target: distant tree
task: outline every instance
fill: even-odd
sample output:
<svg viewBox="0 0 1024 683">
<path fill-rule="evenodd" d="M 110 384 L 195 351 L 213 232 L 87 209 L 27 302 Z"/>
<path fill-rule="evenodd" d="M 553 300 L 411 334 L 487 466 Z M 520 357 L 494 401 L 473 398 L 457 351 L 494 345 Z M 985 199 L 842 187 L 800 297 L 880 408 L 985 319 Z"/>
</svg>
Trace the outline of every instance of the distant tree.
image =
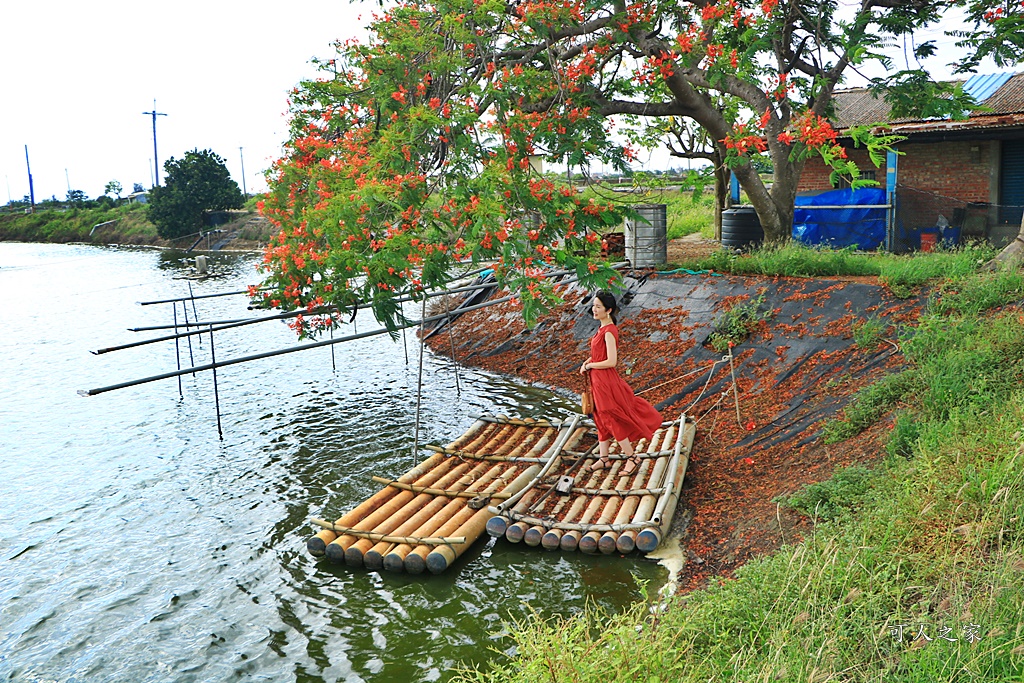
<svg viewBox="0 0 1024 683">
<path fill-rule="evenodd" d="M 193 150 L 185 153 L 184 158 L 177 160 L 172 157 L 164 164 L 165 176 L 165 185 L 152 188 L 149 200 L 149 218 L 157 227 L 158 234 L 165 239 L 172 239 L 197 232 L 201 229 L 203 212 L 207 210 L 221 210 L 242 207 L 243 198 L 237 183 L 231 179 L 223 159 L 210 150 Z"/>
<path fill-rule="evenodd" d="M 78 190 L 69 190 L 66 196 L 66 201 L 73 204 L 80 204 L 84 203 L 88 199 L 84 191 Z"/>
<path fill-rule="evenodd" d="M 112 194 L 116 195 L 117 199 L 120 199 L 120 196 L 123 190 L 122 185 L 116 180 L 110 180 L 105 186 L 104 195 L 108 195 Z"/>
<path fill-rule="evenodd" d="M 142 184 L 140 183 L 134 183 L 133 186 L 133 193 L 135 193 L 144 192 L 144 188 Z"/>
<path fill-rule="evenodd" d="M 95 202 L 97 205 L 103 208 L 110 208 L 115 206 L 115 201 L 111 197 L 106 194 L 98 196 Z"/>
</svg>

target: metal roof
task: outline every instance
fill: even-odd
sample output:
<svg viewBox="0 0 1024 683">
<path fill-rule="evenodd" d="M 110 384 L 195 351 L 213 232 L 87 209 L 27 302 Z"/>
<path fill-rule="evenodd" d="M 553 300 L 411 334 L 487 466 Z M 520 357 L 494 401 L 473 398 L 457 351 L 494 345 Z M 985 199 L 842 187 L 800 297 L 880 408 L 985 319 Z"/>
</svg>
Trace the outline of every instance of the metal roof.
<svg viewBox="0 0 1024 683">
<path fill-rule="evenodd" d="M 970 77 L 963 86 L 964 91 L 972 97 L 976 102 L 983 102 L 991 96 L 1004 84 L 1008 81 L 1013 74 L 1007 73 L 999 73 L 997 74 L 975 75 Z"/>
<path fill-rule="evenodd" d="M 834 92 L 835 114 L 834 120 L 840 130 L 855 126 L 876 123 L 885 123 L 894 128 L 900 127 L 909 128 L 903 124 L 917 123 L 912 127 L 921 130 L 933 128 L 981 128 L 993 125 L 1007 125 L 1007 115 L 1024 113 L 1024 73 L 1002 73 L 989 75 L 976 75 L 964 82 L 963 87 L 977 101 L 990 111 L 972 111 L 967 122 L 953 122 L 943 119 L 926 119 L 915 117 L 891 118 L 889 114 L 891 107 L 884 99 L 867 88 L 856 88 Z"/>
</svg>

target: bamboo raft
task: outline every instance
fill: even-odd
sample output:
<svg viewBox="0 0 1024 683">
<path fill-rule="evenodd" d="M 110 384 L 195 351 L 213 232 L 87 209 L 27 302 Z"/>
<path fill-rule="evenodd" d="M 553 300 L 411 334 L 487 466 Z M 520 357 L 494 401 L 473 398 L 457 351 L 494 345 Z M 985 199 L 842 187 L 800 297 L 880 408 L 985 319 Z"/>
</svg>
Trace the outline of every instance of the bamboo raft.
<svg viewBox="0 0 1024 683">
<path fill-rule="evenodd" d="M 424 446 L 434 454 L 396 480 L 373 477 L 383 488 L 335 522 L 314 518 L 312 522 L 322 529 L 306 543 L 311 555 L 351 566 L 416 574 L 443 572 L 484 533 L 552 550 L 610 553 L 651 552 L 659 546 L 672 520 L 695 435 L 694 423 L 684 415 L 675 421 L 663 423 L 650 440 L 634 445 L 642 463 L 629 475 L 619 475 L 625 461 L 613 441 L 610 466 L 591 472 L 586 468 L 599 457 L 594 423 L 580 416 L 562 422 L 484 415 L 447 447 Z"/>
</svg>

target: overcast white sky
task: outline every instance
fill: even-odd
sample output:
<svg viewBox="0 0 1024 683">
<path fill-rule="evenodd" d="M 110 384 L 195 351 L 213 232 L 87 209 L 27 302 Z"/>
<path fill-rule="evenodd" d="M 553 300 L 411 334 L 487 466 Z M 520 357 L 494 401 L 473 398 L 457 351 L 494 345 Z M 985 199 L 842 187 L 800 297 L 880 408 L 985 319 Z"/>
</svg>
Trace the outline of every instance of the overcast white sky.
<svg viewBox="0 0 1024 683">
<path fill-rule="evenodd" d="M 291 0 L 287 2 L 260 0 L 179 0 L 173 3 L 135 3 L 119 0 L 98 3 L 64 0 L 8 1 L 0 4 L 0 173 L 0 204 L 29 194 L 24 145 L 28 145 L 36 198 L 65 197 L 69 186 L 97 197 L 109 180 L 118 180 L 128 193 L 134 183 L 151 186 L 153 170 L 152 118 L 142 113 L 155 109 L 168 115 L 157 117 L 158 152 L 161 163 L 194 148 L 211 149 L 225 159 L 233 178 L 242 186 L 241 161 L 244 157 L 246 189 L 251 193 L 265 189 L 262 172 L 278 155 L 287 130 L 285 116 L 288 91 L 302 79 L 316 75 L 309 58 L 331 56 L 333 40 L 365 35 L 361 28 L 379 3 L 342 0 Z M 644 159 L 655 169 L 683 163 L 656 153 Z M 945 38 L 941 57 L 932 65 L 940 67 L 950 60 L 951 41 Z"/>
<path fill-rule="evenodd" d="M 301 80 L 317 73 L 309 61 L 312 56 L 330 57 L 332 41 L 362 34 L 360 15 L 368 18 L 378 3 L 350 3 L 346 0 L 246 0 L 178 0 L 168 3 L 113 1 L 98 3 L 64 0 L 10 1 L 0 2 L 0 180 L 0 203 L 19 198 L 29 194 L 24 145 L 28 145 L 36 199 L 65 196 L 69 185 L 95 198 L 109 180 L 118 180 L 128 193 L 136 182 L 149 189 L 153 172 L 152 118 L 142 113 L 156 109 L 168 115 L 157 117 L 158 152 L 161 163 L 194 148 L 211 149 L 225 159 L 233 178 L 242 186 L 241 158 L 245 167 L 245 183 L 249 192 L 265 189 L 262 172 L 279 154 L 286 132 L 287 92 Z"/>
</svg>

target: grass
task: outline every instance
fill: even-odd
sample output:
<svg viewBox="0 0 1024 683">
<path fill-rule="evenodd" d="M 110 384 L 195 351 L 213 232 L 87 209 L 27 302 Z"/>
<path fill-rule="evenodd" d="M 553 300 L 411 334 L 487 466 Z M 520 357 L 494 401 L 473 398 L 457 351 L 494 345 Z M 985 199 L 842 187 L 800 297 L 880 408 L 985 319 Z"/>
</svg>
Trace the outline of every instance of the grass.
<svg viewBox="0 0 1024 683">
<path fill-rule="evenodd" d="M 741 568 L 733 578 L 654 607 L 640 604 L 620 615 L 587 610 L 572 617 L 543 621 L 537 618 L 508 625 L 515 656 L 507 656 L 507 640 L 490 670 L 462 670 L 459 681 L 745 681 L 899 681 L 913 683 L 1024 680 L 1024 491 L 1024 315 L 1015 303 L 1024 296 L 1020 272 L 957 273 L 952 266 L 918 327 L 901 341 L 911 369 L 866 391 L 863 402 L 881 412 L 897 402 L 901 407 L 887 446 L 890 453 L 874 470 L 850 468 L 793 496 L 785 502 L 818 521 L 806 539 Z M 930 267 L 913 269 L 920 278 Z"/>
<path fill-rule="evenodd" d="M 715 330 L 708 336 L 708 343 L 716 353 L 726 353 L 730 346 L 735 346 L 747 339 L 757 326 L 763 321 L 769 320 L 772 316 L 772 310 L 761 310 L 765 303 L 765 296 L 763 292 L 755 299 L 735 304 L 721 314 L 715 324 Z"/>
<path fill-rule="evenodd" d="M 0 217 L 0 240 L 43 242 L 83 242 L 141 244 L 151 244 L 159 241 L 155 226 L 148 220 L 145 206 L 140 204 L 127 204 L 119 207 L 105 208 L 77 208 L 66 210 L 50 209 L 37 211 L 31 214 L 16 214 Z M 113 224 L 99 227 L 93 232 L 94 226 L 116 220 Z"/>
</svg>

